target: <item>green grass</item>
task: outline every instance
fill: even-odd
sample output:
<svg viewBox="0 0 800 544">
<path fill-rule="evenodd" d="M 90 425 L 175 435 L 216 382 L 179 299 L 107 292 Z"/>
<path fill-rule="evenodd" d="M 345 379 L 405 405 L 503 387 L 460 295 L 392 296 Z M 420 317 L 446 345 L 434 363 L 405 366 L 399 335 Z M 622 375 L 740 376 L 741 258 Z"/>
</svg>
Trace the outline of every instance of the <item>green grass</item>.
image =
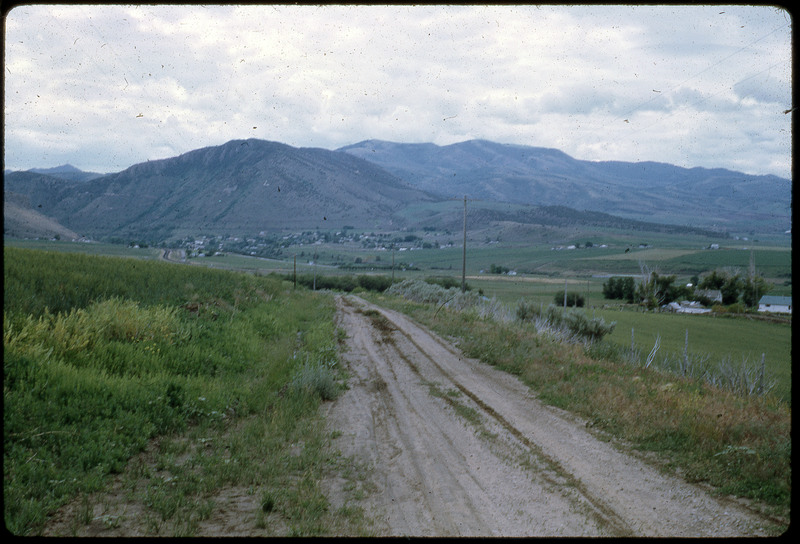
<svg viewBox="0 0 800 544">
<path fill-rule="evenodd" d="M 342 370 L 338 367 L 333 297 L 298 289 L 274 278 L 165 263 L 4 247 L 4 510 L 6 526 L 15 535 L 37 535 L 56 508 L 81 497 L 85 504 L 74 520 L 76 530 L 90 521 L 94 498 L 109 485 L 114 474 L 131 480 L 130 500 L 145 505 L 140 529 L 150 535 L 192 536 L 214 508 L 213 499 L 218 490 L 238 485 L 275 496 L 270 516 L 281 521 L 263 526 L 263 535 L 290 533 L 300 535 L 328 534 L 331 527 L 348 534 L 362 534 L 366 517 L 355 508 L 341 513 L 330 512 L 319 483 L 335 458 L 322 427 L 318 404 L 337 395 Z M 154 465 L 131 466 L 130 461 L 156 439 L 160 444 Z M 298 453 L 291 448 L 295 443 L 305 445 Z"/>
<path fill-rule="evenodd" d="M 767 375 L 778 382 L 774 393 L 780 398 L 791 404 L 792 335 L 791 324 L 775 323 L 739 318 L 663 313 L 641 312 L 630 310 L 605 310 L 597 309 L 595 314 L 608 322 L 616 320 L 617 326 L 607 340 L 624 347 L 630 347 L 632 328 L 636 347 L 646 353 L 652 350 L 656 336 L 660 335 L 661 346 L 658 353 L 683 354 L 687 329 L 689 353 L 712 355 L 713 360 L 719 361 L 727 357 L 740 364 L 746 358 L 752 363 L 761 361 L 761 354 L 765 352 L 765 360 Z"/>
<path fill-rule="evenodd" d="M 29 249 L 37 249 L 45 251 L 49 251 L 107 256 L 130 257 L 146 259 L 158 259 L 161 254 L 162 250 L 154 247 L 142 248 L 133 248 L 125 245 L 96 242 L 74 242 L 47 240 L 4 239 L 4 245 Z"/>
</svg>

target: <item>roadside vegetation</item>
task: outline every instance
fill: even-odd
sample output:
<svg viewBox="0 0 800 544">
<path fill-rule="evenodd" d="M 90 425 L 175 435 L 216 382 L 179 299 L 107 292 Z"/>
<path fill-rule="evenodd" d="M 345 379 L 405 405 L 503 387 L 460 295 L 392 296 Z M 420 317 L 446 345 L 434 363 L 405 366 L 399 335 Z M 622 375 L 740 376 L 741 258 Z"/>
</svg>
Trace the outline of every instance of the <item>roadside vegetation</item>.
<svg viewBox="0 0 800 544">
<path fill-rule="evenodd" d="M 251 534 L 282 535 L 365 534 L 367 521 L 357 502 L 332 512 L 319 484 L 325 473 L 346 468 L 346 461 L 330 449 L 329 437 L 323 432 L 318 406 L 339 394 L 341 378 L 333 320 L 335 308 L 330 296 L 297 289 L 279 279 L 157 262 L 37 251 L 4 247 L 4 517 L 7 530 L 16 535 L 41 535 L 49 516 L 65 504 L 75 504 L 65 536 L 78 535 L 90 524 L 101 524 L 110 530 L 131 523 L 141 535 L 193 536 L 220 512 L 219 497 L 232 490 L 252 499 L 253 510 L 246 520 Z M 141 505 L 141 514 L 113 507 L 104 492 L 116 481 L 124 503 Z"/>
<path fill-rule="evenodd" d="M 717 374 L 717 382 L 708 379 L 711 365 L 692 359 L 686 372 L 682 356 L 669 364 L 654 364 L 650 354 L 633 351 L 617 343 L 576 333 L 563 325 L 564 309 L 519 303 L 516 315 L 505 305 L 480 301 L 476 304 L 440 304 L 431 294 L 424 299 L 413 295 L 414 287 L 407 285 L 404 293 L 395 286 L 382 295 L 368 296 L 373 302 L 400 310 L 456 343 L 468 355 L 520 377 L 542 401 L 580 416 L 600 435 L 638 451 L 691 482 L 709 484 L 716 492 L 754 500 L 777 520 L 788 520 L 791 496 L 791 406 L 769 393 L 768 378 L 751 371 L 745 376 Z"/>
</svg>

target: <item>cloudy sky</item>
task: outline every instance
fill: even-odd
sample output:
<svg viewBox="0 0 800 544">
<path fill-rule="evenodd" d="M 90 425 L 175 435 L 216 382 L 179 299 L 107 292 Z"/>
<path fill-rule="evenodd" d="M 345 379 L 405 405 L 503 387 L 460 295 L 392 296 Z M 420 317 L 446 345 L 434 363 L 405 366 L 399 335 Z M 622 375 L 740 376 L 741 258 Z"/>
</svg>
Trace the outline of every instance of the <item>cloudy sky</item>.
<svg viewBox="0 0 800 544">
<path fill-rule="evenodd" d="M 143 161 L 171 157 L 194 149 L 252 137 L 303 147 L 336 148 L 371 138 L 400 142 L 448 144 L 475 139 L 559 149 L 580 160 L 664 161 L 686 167 L 722 167 L 749 173 L 791 177 L 791 47 L 791 17 L 786 11 L 770 6 L 444 6 L 293 6 L 244 4 L 211 6 L 22 5 L 5 13 L 4 168 L 15 170 L 71 164 L 85 171 L 116 172 Z"/>
</svg>

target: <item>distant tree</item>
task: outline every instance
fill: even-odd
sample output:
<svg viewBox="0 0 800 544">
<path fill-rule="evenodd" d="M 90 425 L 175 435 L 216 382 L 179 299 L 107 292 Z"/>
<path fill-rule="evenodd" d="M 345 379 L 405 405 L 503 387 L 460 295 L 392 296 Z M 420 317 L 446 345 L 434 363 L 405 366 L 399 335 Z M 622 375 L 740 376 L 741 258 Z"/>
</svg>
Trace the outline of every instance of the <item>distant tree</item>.
<svg viewBox="0 0 800 544">
<path fill-rule="evenodd" d="M 568 307 L 583 307 L 585 303 L 584 297 L 578 293 L 572 292 L 567 292 L 566 303 Z M 554 303 L 559 306 L 563 306 L 564 302 L 564 289 L 555 294 L 554 299 Z"/>
<path fill-rule="evenodd" d="M 717 290 L 721 289 L 726 280 L 726 275 L 714 269 L 711 274 L 705 277 L 699 282 L 698 286 L 700 289 Z"/>
<path fill-rule="evenodd" d="M 686 292 L 685 286 L 675 285 L 676 279 L 677 279 L 675 275 L 669 276 L 657 276 L 657 289 L 660 294 L 661 304 L 667 304 L 681 298 Z"/>
<path fill-rule="evenodd" d="M 626 300 L 629 303 L 633 303 L 635 295 L 635 283 L 634 278 L 630 277 L 626 277 L 621 280 L 622 284 L 621 291 L 622 299 Z"/>
<path fill-rule="evenodd" d="M 606 299 L 620 299 L 625 300 L 630 303 L 634 302 L 635 290 L 635 283 L 633 277 L 611 277 L 603 285 L 603 294 Z"/>
<path fill-rule="evenodd" d="M 721 287 L 720 289 L 722 296 L 722 305 L 728 305 L 736 303 L 739 297 L 740 292 L 743 286 L 743 282 L 739 276 L 737 275 L 728 277 Z"/>
<path fill-rule="evenodd" d="M 492 263 L 490 267 L 490 272 L 493 274 L 504 274 L 509 272 L 510 270 L 509 268 Z"/>
<path fill-rule="evenodd" d="M 671 302 L 688 293 L 684 287 L 674 285 L 676 280 L 676 276 L 660 276 L 656 271 L 652 270 L 646 265 L 642 263 L 641 265 L 642 274 L 640 282 L 636 288 L 635 299 L 641 304 L 645 305 L 649 310 Z"/>
<path fill-rule="evenodd" d="M 742 302 L 748 307 L 754 307 L 758 306 L 759 301 L 763 295 L 767 293 L 771 289 L 771 285 L 763 278 L 758 276 L 748 278 L 743 282 L 742 293 Z"/>
<path fill-rule="evenodd" d="M 602 291 L 604 298 L 609 299 L 620 299 L 620 291 L 618 285 L 618 279 L 614 277 L 610 277 L 607 281 L 603 283 Z"/>
</svg>

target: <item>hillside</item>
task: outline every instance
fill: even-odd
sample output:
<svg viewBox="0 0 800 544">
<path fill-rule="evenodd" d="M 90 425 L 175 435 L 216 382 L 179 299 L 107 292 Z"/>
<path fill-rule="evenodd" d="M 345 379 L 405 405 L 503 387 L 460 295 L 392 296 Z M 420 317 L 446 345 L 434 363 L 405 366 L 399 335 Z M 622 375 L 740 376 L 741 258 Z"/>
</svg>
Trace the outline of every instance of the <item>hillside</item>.
<svg viewBox="0 0 800 544">
<path fill-rule="evenodd" d="M 351 155 L 313 148 L 295 148 L 279 143 L 252 139 L 231 141 L 223 145 L 195 150 L 173 158 L 137 164 L 121 172 L 82 182 L 70 182 L 30 172 L 15 172 L 5 177 L 6 190 L 27 195 L 34 206 L 67 227 L 93 237 L 115 236 L 161 240 L 191 232 L 246 234 L 285 229 L 340 228 L 345 225 L 379 229 L 395 229 L 404 226 L 396 211 L 411 202 L 434 201 L 431 195 L 411 187 L 379 167 Z"/>
<path fill-rule="evenodd" d="M 774 176 L 752 176 L 724 169 L 686 168 L 655 162 L 626 163 L 617 161 L 597 162 L 577 160 L 558 150 L 475 140 L 444 146 L 429 144 L 405 144 L 374 140 L 367 140 L 339 150 L 375 163 L 418 188 L 450 198 L 467 195 L 471 198 L 543 206 L 566 206 L 574 209 L 596 211 L 631 219 L 708 228 L 723 228 L 728 230 L 782 232 L 791 228 L 791 181 Z"/>
<path fill-rule="evenodd" d="M 4 193 L 4 235 L 19 238 L 42 238 L 46 239 L 57 238 L 67 240 L 79 240 L 80 235 L 64 227 L 48 217 L 31 208 L 27 197 L 21 195 Z"/>
</svg>

